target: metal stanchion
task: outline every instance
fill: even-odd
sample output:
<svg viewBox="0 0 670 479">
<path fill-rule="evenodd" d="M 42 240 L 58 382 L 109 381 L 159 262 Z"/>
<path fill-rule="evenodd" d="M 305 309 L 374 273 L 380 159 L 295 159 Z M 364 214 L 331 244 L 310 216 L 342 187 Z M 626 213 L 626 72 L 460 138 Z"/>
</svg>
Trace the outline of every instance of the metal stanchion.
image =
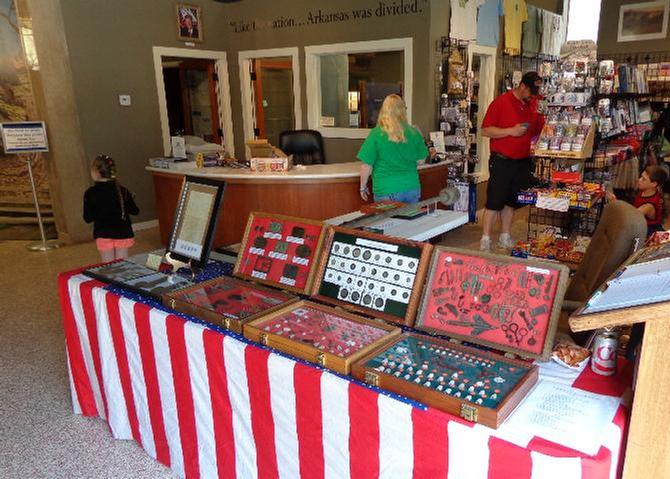
<svg viewBox="0 0 670 479">
<path fill-rule="evenodd" d="M 27 245 L 27 249 L 31 251 L 48 251 L 59 247 L 62 245 L 56 240 L 46 240 L 42 218 L 39 205 L 36 188 L 32 171 L 32 155 L 28 155 L 26 159 L 31 185 L 38 223 L 41 236 L 41 243 L 34 243 Z"/>
</svg>

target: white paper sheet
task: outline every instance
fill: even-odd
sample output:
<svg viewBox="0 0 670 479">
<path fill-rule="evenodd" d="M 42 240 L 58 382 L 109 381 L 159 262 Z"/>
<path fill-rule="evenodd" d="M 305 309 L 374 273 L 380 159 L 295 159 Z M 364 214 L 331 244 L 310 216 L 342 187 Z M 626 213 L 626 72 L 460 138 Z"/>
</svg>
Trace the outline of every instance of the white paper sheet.
<svg viewBox="0 0 670 479">
<path fill-rule="evenodd" d="M 525 436 L 524 432 L 532 431 L 534 435 L 590 455 L 595 455 L 601 446 L 606 429 L 613 419 L 620 402 L 619 397 L 609 397 L 578 390 L 557 382 L 541 379 L 533 390 L 503 425 L 506 435 L 512 436 L 516 433 Z"/>
</svg>

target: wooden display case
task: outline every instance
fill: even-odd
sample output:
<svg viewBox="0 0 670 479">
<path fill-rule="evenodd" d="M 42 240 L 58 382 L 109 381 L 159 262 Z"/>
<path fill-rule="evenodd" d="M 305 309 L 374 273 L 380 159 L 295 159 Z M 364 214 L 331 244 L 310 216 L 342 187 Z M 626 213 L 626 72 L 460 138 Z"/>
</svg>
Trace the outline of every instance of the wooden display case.
<svg viewBox="0 0 670 479">
<path fill-rule="evenodd" d="M 578 151 L 570 151 L 552 150 L 546 149 L 542 150 L 536 149 L 532 152 L 535 156 L 553 158 L 585 159 L 591 157 L 593 153 L 593 147 L 595 135 L 595 123 L 592 123 L 586 136 L 585 137 L 582 149 Z M 545 135 L 544 129 L 540 136 Z"/>
<path fill-rule="evenodd" d="M 343 374 L 348 374 L 353 363 L 371 350 L 387 343 L 401 333 L 399 329 L 382 322 L 361 317 L 354 314 L 330 307 L 307 301 L 299 301 L 272 312 L 244 325 L 244 336 L 251 340 L 271 347 Z"/>
<path fill-rule="evenodd" d="M 415 325 L 417 329 L 488 347 L 526 358 L 547 358 L 551 351 L 569 271 L 565 266 L 559 264 L 438 246 L 434 250 Z M 496 428 L 508 417 L 538 380 L 537 368 L 525 360 L 507 358 L 501 354 L 465 346 L 444 340 L 415 334 L 405 334 L 393 344 L 375 350 L 355 364 L 352 371 L 354 376 L 369 383 L 475 422 Z"/>
<path fill-rule="evenodd" d="M 430 244 L 341 227 L 330 227 L 326 235 L 312 295 L 315 299 L 396 323 L 411 326 L 414 322 L 429 259 L 432 248 Z"/>
<path fill-rule="evenodd" d="M 243 324 L 297 301 L 297 297 L 284 292 L 256 285 L 236 279 L 224 276 L 209 280 L 164 296 L 163 304 L 175 310 L 192 316 L 207 322 L 241 334 Z"/>
<path fill-rule="evenodd" d="M 500 255 L 456 248 L 437 246 L 430 264 L 430 268 L 415 328 L 471 342 L 529 358 L 546 359 L 550 356 L 570 269 L 558 263 Z"/>
<path fill-rule="evenodd" d="M 413 334 L 403 334 L 390 343 L 377 348 L 352 366 L 352 375 L 356 378 L 378 387 L 400 394 L 467 420 L 497 429 L 513 411 L 537 382 L 539 369 L 530 363 L 479 350 L 432 337 Z"/>
<path fill-rule="evenodd" d="M 252 212 L 249 217 L 234 272 L 235 276 L 274 286 L 299 293 L 308 293 L 312 285 L 316 268 L 315 263 L 319 257 L 324 231 L 324 224 L 318 221 L 275 214 Z"/>
</svg>

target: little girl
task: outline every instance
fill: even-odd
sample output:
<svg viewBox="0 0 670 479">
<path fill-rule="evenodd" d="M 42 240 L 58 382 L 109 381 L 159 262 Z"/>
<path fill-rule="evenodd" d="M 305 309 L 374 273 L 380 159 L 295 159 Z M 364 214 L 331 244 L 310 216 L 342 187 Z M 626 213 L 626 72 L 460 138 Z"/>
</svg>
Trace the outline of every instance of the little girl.
<svg viewBox="0 0 670 479">
<path fill-rule="evenodd" d="M 663 230 L 663 197 L 662 190 L 663 184 L 668 180 L 668 173 L 664 167 L 660 166 L 648 166 L 642 173 L 638 181 L 638 193 L 632 205 L 639 209 L 644 215 L 648 226 L 647 237 L 651 236 L 654 232 Z"/>
<path fill-rule="evenodd" d="M 94 237 L 103 262 L 107 262 L 116 259 L 128 257 L 128 249 L 134 245 L 134 236 L 129 215 L 137 215 L 139 211 L 130 192 L 116 182 L 116 169 L 113 159 L 106 155 L 98 155 L 92 163 L 90 173 L 95 184 L 84 193 L 84 219 L 87 223 L 94 222 Z"/>
</svg>

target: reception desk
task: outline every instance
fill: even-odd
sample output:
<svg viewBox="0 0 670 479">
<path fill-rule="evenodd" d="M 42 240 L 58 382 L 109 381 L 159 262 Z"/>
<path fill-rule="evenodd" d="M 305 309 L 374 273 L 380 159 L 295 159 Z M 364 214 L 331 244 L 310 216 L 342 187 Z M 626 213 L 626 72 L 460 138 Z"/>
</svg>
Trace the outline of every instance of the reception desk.
<svg viewBox="0 0 670 479">
<path fill-rule="evenodd" d="M 226 184 L 222 207 L 213 246 L 218 247 L 239 242 L 243 235 L 249 213 L 255 211 L 282 214 L 320 220 L 330 218 L 359 209 L 363 203 L 359 194 L 360 162 L 343 163 L 297 167 L 286 173 L 253 173 L 246 169 L 224 168 L 195 168 L 190 164 L 177 164 L 175 169 L 147 168 L 153 176 L 156 203 L 161 239 L 166 244 L 172 228 L 174 215 L 184 175 L 223 180 Z M 419 173 L 422 189 L 422 199 L 435 196 L 445 187 L 448 174 L 446 163 L 419 166 Z"/>
</svg>

